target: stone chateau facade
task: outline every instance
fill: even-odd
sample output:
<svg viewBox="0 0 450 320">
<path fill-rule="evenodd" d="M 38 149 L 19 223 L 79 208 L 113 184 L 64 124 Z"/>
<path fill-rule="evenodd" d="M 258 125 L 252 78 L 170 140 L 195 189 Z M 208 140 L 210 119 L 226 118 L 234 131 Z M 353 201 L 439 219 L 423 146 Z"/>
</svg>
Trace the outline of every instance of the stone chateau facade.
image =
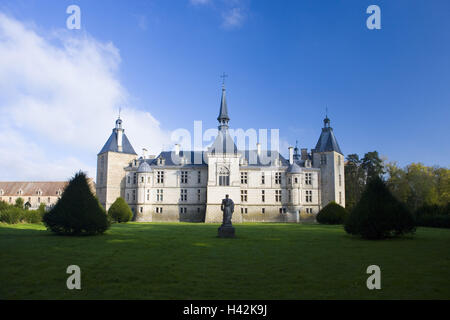
<svg viewBox="0 0 450 320">
<path fill-rule="evenodd" d="M 124 132 L 121 118 L 117 119 L 115 128 L 97 157 L 97 196 L 102 204 L 107 210 L 118 197 L 123 197 L 132 209 L 135 221 L 175 221 L 198 222 L 222 222 L 220 203 L 227 193 L 235 203 L 235 211 L 233 215 L 233 222 L 292 222 L 315 217 L 319 210 L 329 202 L 334 201 L 345 207 L 344 158 L 333 132 L 328 117 L 324 118 L 324 126 L 315 148 L 311 151 L 290 147 L 288 160 L 276 151 L 261 150 L 259 143 L 256 150 L 238 150 L 228 131 L 229 116 L 226 100 L 226 91 L 223 86 L 218 121 L 218 134 L 212 146 L 206 151 L 182 151 L 177 144 L 173 151 L 163 151 L 157 156 L 137 155 Z"/>
</svg>

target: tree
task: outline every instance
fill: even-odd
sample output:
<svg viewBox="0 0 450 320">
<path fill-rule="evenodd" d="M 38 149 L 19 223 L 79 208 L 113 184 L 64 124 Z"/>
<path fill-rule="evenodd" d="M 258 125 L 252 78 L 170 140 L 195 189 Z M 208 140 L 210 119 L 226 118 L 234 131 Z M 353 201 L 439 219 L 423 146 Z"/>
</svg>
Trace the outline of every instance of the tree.
<svg viewBox="0 0 450 320">
<path fill-rule="evenodd" d="M 347 160 L 345 164 L 345 184 L 346 202 L 346 206 L 349 210 L 354 207 L 359 199 L 364 188 L 365 182 L 365 177 L 363 169 L 361 167 L 361 161 L 357 154 L 351 154 L 347 156 Z"/>
<path fill-rule="evenodd" d="M 335 202 L 333 201 L 329 203 L 321 210 L 320 210 L 316 217 L 317 222 L 321 224 L 343 224 L 347 217 L 347 210 Z"/>
<path fill-rule="evenodd" d="M 121 223 L 122 222 L 127 222 L 131 220 L 133 216 L 133 214 L 130 208 L 123 198 L 119 197 L 115 201 L 111 206 L 108 211 L 108 215 L 112 218 L 113 221 Z"/>
<path fill-rule="evenodd" d="M 407 203 L 408 198 L 410 194 L 410 188 L 408 183 L 407 176 L 405 170 L 398 167 L 396 162 L 392 162 L 387 164 L 387 171 L 389 178 L 387 181 L 387 185 L 391 191 L 397 199 L 404 203 Z"/>
<path fill-rule="evenodd" d="M 24 205 L 24 200 L 20 197 L 15 200 L 15 204 L 14 206 L 18 208 L 23 209 Z"/>
<path fill-rule="evenodd" d="M 361 236 L 368 239 L 379 239 L 401 235 L 407 233 L 413 233 L 415 230 L 415 222 L 413 216 L 404 204 L 394 197 L 380 177 L 374 177 L 368 183 L 363 193 L 359 202 L 351 212 L 345 223 L 345 229 L 347 233 Z"/>
<path fill-rule="evenodd" d="M 370 180 L 377 177 L 380 177 L 385 173 L 384 168 L 383 160 L 379 157 L 379 155 L 377 151 L 372 151 L 374 152 L 369 152 L 365 154 L 363 158 L 361 160 L 361 166 L 365 172 L 366 182 L 365 180 L 366 183 Z"/>
<path fill-rule="evenodd" d="M 72 178 L 62 194 L 61 198 L 50 211 L 44 214 L 43 221 L 47 228 L 58 234 L 71 235 L 87 235 L 100 234 L 106 231 L 109 227 L 109 223 L 105 211 L 97 199 L 92 193 L 87 181 L 86 174 L 80 171 Z"/>
</svg>

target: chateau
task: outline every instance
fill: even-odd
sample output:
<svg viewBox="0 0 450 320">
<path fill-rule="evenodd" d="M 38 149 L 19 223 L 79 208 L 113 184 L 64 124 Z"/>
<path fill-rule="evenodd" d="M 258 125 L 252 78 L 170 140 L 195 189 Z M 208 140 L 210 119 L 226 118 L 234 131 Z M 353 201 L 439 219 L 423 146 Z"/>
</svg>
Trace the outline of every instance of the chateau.
<svg viewBox="0 0 450 320">
<path fill-rule="evenodd" d="M 118 197 L 123 197 L 132 209 L 135 221 L 175 221 L 198 222 L 222 222 L 220 203 L 227 193 L 236 204 L 232 222 L 282 222 L 299 221 L 299 217 L 313 219 L 320 209 L 328 203 L 334 201 L 345 207 L 344 159 L 327 116 L 315 148 L 309 153 L 307 149 L 289 148 L 289 159 L 285 158 L 276 151 L 262 150 L 258 142 L 256 150 L 238 150 L 229 132 L 229 119 L 226 97 L 226 91 L 223 86 L 218 120 L 219 124 L 217 137 L 211 147 L 206 151 L 182 151 L 177 144 L 173 151 L 163 151 L 157 156 L 145 156 L 138 157 L 124 131 L 120 117 L 116 120 L 116 125 L 107 141 L 97 156 L 97 195 L 101 203 L 107 210 Z"/>
</svg>

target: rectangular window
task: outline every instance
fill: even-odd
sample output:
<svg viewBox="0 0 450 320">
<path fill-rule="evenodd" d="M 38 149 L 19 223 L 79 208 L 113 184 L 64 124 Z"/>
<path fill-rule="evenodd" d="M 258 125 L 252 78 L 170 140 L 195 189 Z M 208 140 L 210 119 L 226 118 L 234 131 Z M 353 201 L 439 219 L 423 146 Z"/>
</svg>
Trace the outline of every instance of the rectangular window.
<svg viewBox="0 0 450 320">
<path fill-rule="evenodd" d="M 289 200 L 287 201 L 291 202 L 291 190 L 289 190 L 288 193 L 288 198 Z"/>
<path fill-rule="evenodd" d="M 305 176 L 305 184 L 307 185 L 311 185 L 312 183 L 312 173 L 306 173 Z"/>
<path fill-rule="evenodd" d="M 342 204 L 342 192 L 339 192 L 339 204 Z"/>
<path fill-rule="evenodd" d="M 187 212 L 187 208 L 185 207 L 180 207 L 180 213 L 182 214 L 186 214 Z"/>
<path fill-rule="evenodd" d="M 320 163 L 321 165 L 325 165 L 327 162 L 326 156 L 325 154 L 321 154 Z"/>
<path fill-rule="evenodd" d="M 127 183 L 130 184 L 130 176 L 128 175 L 127 179 Z"/>
<path fill-rule="evenodd" d="M 341 186 L 342 182 L 342 177 L 340 173 L 339 175 L 339 186 Z"/>
<path fill-rule="evenodd" d="M 144 183 L 144 177 L 141 177 L 141 183 Z"/>
<path fill-rule="evenodd" d="M 248 172 L 241 172 L 241 184 L 247 184 L 248 182 Z"/>
<path fill-rule="evenodd" d="M 245 208 L 241 207 L 241 214 L 247 214 L 248 213 L 247 208 Z"/>
<path fill-rule="evenodd" d="M 181 189 L 181 195 L 180 200 L 183 201 L 187 201 L 187 189 Z"/>
<path fill-rule="evenodd" d="M 164 183 L 164 171 L 157 171 L 157 183 L 160 184 Z"/>
<path fill-rule="evenodd" d="M 306 213 L 310 214 L 314 213 L 312 211 L 312 208 L 306 208 Z"/>
<path fill-rule="evenodd" d="M 197 191 L 197 197 L 199 203 L 201 200 L 201 191 L 199 188 Z"/>
<path fill-rule="evenodd" d="M 298 183 L 298 179 L 296 176 L 294 179 L 294 183 L 297 184 Z"/>
<path fill-rule="evenodd" d="M 265 208 L 262 208 L 261 211 L 262 214 L 265 214 Z"/>
<path fill-rule="evenodd" d="M 241 202 L 247 202 L 247 190 L 241 190 Z"/>
<path fill-rule="evenodd" d="M 140 213 L 144 212 L 143 211 L 143 207 L 140 207 Z"/>
<path fill-rule="evenodd" d="M 129 201 L 129 193 L 127 193 L 126 196 L 126 200 Z"/>
<path fill-rule="evenodd" d="M 134 189 L 132 192 L 133 194 L 133 195 L 132 197 L 134 202 L 136 199 L 136 192 Z"/>
<path fill-rule="evenodd" d="M 275 175 L 275 184 L 281 184 L 281 172 L 276 172 Z"/>
<path fill-rule="evenodd" d="M 282 190 L 275 190 L 275 201 L 277 202 L 281 202 L 282 200 Z"/>
<path fill-rule="evenodd" d="M 183 184 L 187 184 L 188 182 L 188 172 L 186 171 L 181 171 L 181 183 Z"/>
<path fill-rule="evenodd" d="M 163 200 L 163 189 L 157 189 L 157 200 L 158 202 L 162 202 Z"/>
<path fill-rule="evenodd" d="M 52 202 L 51 201 L 50 197 L 48 197 L 48 203 Z"/>
<path fill-rule="evenodd" d="M 222 186 L 229 186 L 229 176 L 227 175 L 220 175 L 219 178 L 219 185 Z"/>
<path fill-rule="evenodd" d="M 197 176 L 197 183 L 200 184 L 201 184 L 201 171 L 198 171 Z"/>
<path fill-rule="evenodd" d="M 136 184 L 137 182 L 137 175 L 135 172 L 133 175 L 133 184 Z"/>
<path fill-rule="evenodd" d="M 263 172 L 261 176 L 261 184 L 264 185 L 265 183 L 265 173 Z"/>
<path fill-rule="evenodd" d="M 305 201 L 308 202 L 312 202 L 312 192 L 311 190 L 307 190 L 306 192 L 306 196 Z"/>
<path fill-rule="evenodd" d="M 261 198 L 262 202 L 265 202 L 265 190 L 262 190 L 261 193 Z"/>
</svg>

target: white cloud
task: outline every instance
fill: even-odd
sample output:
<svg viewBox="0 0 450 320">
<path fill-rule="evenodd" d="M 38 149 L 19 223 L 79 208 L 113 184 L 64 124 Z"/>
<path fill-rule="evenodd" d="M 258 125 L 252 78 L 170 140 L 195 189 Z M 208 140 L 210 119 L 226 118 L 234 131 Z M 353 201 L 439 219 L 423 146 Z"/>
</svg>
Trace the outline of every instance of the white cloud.
<svg viewBox="0 0 450 320">
<path fill-rule="evenodd" d="M 222 25 L 225 28 L 234 28 L 239 27 L 243 24 L 245 17 L 245 16 L 242 9 L 238 7 L 236 7 L 228 10 L 222 13 L 223 22 Z"/>
<path fill-rule="evenodd" d="M 0 166 L 0 180 L 37 179 L 48 180 L 65 179 L 80 169 L 87 171 L 90 176 L 95 178 L 96 155 L 103 145 L 111 132 L 119 107 L 121 107 L 126 133 L 135 149 L 139 154 L 142 147 L 147 147 L 151 153 L 158 153 L 163 143 L 169 143 L 169 133 L 161 129 L 159 123 L 150 113 L 128 104 L 129 95 L 116 76 L 121 61 L 119 50 L 111 43 L 100 43 L 85 33 L 77 36 L 65 30 L 54 32 L 49 36 L 41 36 L 31 27 L 0 13 Z"/>
</svg>

